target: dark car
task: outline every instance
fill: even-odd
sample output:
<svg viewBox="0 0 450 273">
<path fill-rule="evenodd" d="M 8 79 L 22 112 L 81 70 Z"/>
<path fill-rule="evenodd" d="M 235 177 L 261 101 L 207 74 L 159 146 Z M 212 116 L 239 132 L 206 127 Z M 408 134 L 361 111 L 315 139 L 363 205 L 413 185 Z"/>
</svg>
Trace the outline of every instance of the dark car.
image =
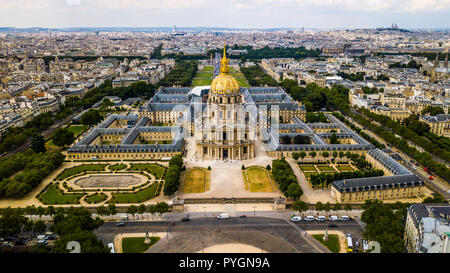
<svg viewBox="0 0 450 273">
<path fill-rule="evenodd" d="M 125 223 L 123 222 L 119 222 L 121 223 L 117 223 L 116 226 L 120 227 L 121 226 L 125 226 Z"/>
<path fill-rule="evenodd" d="M 246 218 L 248 216 L 244 215 L 240 215 L 242 216 L 239 216 L 239 218 Z"/>
<path fill-rule="evenodd" d="M 190 221 L 190 218 L 188 217 L 183 217 L 181 220 L 181 221 L 186 222 Z"/>
<path fill-rule="evenodd" d="M 55 240 L 58 238 L 54 235 L 48 235 L 47 238 L 47 240 Z"/>
<path fill-rule="evenodd" d="M 338 227 L 336 224 L 332 223 L 331 223 L 327 226 L 330 228 L 334 228 Z"/>
</svg>

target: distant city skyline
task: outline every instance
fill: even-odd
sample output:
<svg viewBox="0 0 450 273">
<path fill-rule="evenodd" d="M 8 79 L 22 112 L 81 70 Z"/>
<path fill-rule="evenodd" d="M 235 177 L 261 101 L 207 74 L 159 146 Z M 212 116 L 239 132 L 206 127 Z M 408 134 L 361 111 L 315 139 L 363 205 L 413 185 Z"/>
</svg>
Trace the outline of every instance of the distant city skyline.
<svg viewBox="0 0 450 273">
<path fill-rule="evenodd" d="M 0 27 L 16 27 L 20 28 L 31 27 L 57 28 L 84 27 L 170 27 L 174 24 L 181 27 L 259 28 L 315 28 L 319 29 L 340 28 L 352 29 L 357 28 L 389 27 L 393 22 L 401 28 L 450 28 L 450 0 L 337 0 L 333 1 L 325 0 L 189 0 L 74 0 L 0 0 Z"/>
</svg>

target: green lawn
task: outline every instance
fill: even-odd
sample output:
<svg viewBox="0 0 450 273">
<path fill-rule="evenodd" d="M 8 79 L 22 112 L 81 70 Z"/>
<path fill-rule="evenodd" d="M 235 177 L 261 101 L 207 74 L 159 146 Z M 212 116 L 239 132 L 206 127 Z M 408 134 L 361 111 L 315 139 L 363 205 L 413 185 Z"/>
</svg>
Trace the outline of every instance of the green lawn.
<svg viewBox="0 0 450 273">
<path fill-rule="evenodd" d="M 104 171 L 106 166 L 108 165 L 104 164 L 87 164 L 85 165 L 81 165 L 66 169 L 58 175 L 57 180 L 62 180 L 71 176 L 82 173 L 86 171 Z"/>
<path fill-rule="evenodd" d="M 338 235 L 328 235 L 328 239 L 327 242 L 324 242 L 323 238 L 324 234 L 315 234 L 311 236 L 313 237 L 325 246 L 334 253 L 339 253 L 340 249 L 340 245 Z"/>
<path fill-rule="evenodd" d="M 210 189 L 210 171 L 204 168 L 194 168 L 186 171 L 183 187 L 183 193 L 199 193 L 207 191 Z"/>
<path fill-rule="evenodd" d="M 51 185 L 47 187 L 47 189 L 38 196 L 41 201 L 46 204 L 52 205 L 57 204 L 79 204 L 79 199 L 84 195 L 82 194 L 64 194 L 58 189 L 56 185 L 52 184 Z"/>
<path fill-rule="evenodd" d="M 200 71 L 213 71 L 214 69 L 214 67 L 212 66 L 205 66 L 204 65 L 203 70 Z"/>
<path fill-rule="evenodd" d="M 159 186 L 159 183 L 153 183 L 153 184 L 143 189 L 138 191 L 135 193 L 114 193 L 111 199 L 112 204 L 113 203 L 141 203 L 157 196 L 160 193 L 157 190 Z"/>
<path fill-rule="evenodd" d="M 316 172 L 316 170 L 313 165 L 307 165 L 299 164 L 300 169 L 304 172 L 307 171 L 311 171 Z"/>
<path fill-rule="evenodd" d="M 274 192 L 275 190 L 272 185 L 272 182 L 268 175 L 266 170 L 264 168 L 260 167 L 248 167 L 245 171 L 246 175 L 246 177 L 244 173 L 244 178 L 247 182 L 249 186 L 249 190 L 252 192 Z"/>
<path fill-rule="evenodd" d="M 213 77 L 213 73 L 211 72 L 206 72 L 198 71 L 194 77 L 197 78 L 209 78 Z"/>
<path fill-rule="evenodd" d="M 148 248 L 160 240 L 160 237 L 150 237 L 150 242 L 149 244 L 145 244 L 145 237 L 127 237 L 122 239 L 122 247 L 123 253 L 141 253 L 145 252 Z"/>
<path fill-rule="evenodd" d="M 96 204 L 104 201 L 108 198 L 107 197 L 104 193 L 96 193 L 88 196 L 84 199 L 87 203 L 92 204 Z"/>
<path fill-rule="evenodd" d="M 127 165 L 120 163 L 118 164 L 116 164 L 109 166 L 109 169 L 113 171 L 117 171 L 122 170 L 127 168 Z"/>
<path fill-rule="evenodd" d="M 88 126 L 82 125 L 70 125 L 72 126 L 68 127 L 68 130 L 72 132 L 74 135 L 76 137 L 82 133 L 87 130 Z"/>
<path fill-rule="evenodd" d="M 164 174 L 165 167 L 155 164 L 131 164 L 129 170 L 132 170 L 147 171 L 147 172 L 152 174 L 158 179 L 162 178 L 163 172 Z"/>
<path fill-rule="evenodd" d="M 192 84 L 192 86 L 204 86 L 211 85 L 212 81 L 212 79 L 198 79 L 194 78 Z"/>
<path fill-rule="evenodd" d="M 337 168 L 342 172 L 351 171 L 353 171 L 353 169 L 350 165 L 346 164 L 340 164 L 338 166 L 337 164 Z"/>
<path fill-rule="evenodd" d="M 328 165 L 317 165 L 318 169 L 322 172 L 335 172 L 334 168 L 333 168 Z"/>
</svg>

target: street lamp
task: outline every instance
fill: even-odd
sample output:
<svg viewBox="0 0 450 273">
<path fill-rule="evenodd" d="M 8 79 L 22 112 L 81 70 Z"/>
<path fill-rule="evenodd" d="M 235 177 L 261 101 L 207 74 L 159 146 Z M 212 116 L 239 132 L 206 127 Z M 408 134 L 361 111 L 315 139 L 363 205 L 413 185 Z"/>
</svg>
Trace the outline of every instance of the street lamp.
<svg viewBox="0 0 450 273">
<path fill-rule="evenodd" d="M 255 218 L 256 210 L 256 206 L 253 206 L 254 212 L 254 216 Z"/>
<path fill-rule="evenodd" d="M 203 206 L 204 212 L 204 216 L 206 216 L 206 206 Z"/>
</svg>

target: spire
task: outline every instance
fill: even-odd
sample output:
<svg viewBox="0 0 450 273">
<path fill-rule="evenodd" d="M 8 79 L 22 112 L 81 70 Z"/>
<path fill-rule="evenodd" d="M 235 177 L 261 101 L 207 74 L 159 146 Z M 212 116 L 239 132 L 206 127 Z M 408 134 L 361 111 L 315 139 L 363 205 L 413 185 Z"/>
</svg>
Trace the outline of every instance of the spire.
<svg viewBox="0 0 450 273">
<path fill-rule="evenodd" d="M 228 65 L 229 61 L 226 56 L 226 45 L 224 45 L 223 56 L 221 63 L 221 65 L 220 72 L 223 73 L 229 73 L 229 67 Z"/>
</svg>

